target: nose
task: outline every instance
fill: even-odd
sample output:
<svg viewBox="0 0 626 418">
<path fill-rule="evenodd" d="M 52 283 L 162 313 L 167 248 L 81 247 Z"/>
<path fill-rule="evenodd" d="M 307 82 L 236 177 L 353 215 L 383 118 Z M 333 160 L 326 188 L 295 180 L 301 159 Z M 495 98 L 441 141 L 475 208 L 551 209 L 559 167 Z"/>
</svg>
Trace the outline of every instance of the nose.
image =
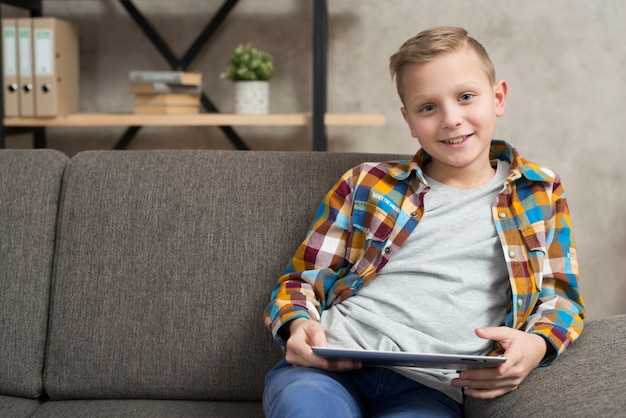
<svg viewBox="0 0 626 418">
<path fill-rule="evenodd" d="M 463 121 L 462 111 L 456 106 L 449 106 L 444 109 L 443 116 L 443 126 L 446 128 L 455 128 L 461 125 Z"/>
</svg>

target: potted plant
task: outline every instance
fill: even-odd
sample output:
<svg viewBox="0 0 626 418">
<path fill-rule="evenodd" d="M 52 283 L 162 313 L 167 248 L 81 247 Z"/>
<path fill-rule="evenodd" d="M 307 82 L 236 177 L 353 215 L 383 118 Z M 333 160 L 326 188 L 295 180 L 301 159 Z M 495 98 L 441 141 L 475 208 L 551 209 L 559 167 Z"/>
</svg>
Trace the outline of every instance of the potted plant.
<svg viewBox="0 0 626 418">
<path fill-rule="evenodd" d="M 235 112 L 241 114 L 265 114 L 269 113 L 269 79 L 273 76 L 275 71 L 272 57 L 269 53 L 262 51 L 248 43 L 239 45 L 232 51 L 228 65 L 226 69 L 221 75 L 221 77 L 235 82 Z"/>
</svg>

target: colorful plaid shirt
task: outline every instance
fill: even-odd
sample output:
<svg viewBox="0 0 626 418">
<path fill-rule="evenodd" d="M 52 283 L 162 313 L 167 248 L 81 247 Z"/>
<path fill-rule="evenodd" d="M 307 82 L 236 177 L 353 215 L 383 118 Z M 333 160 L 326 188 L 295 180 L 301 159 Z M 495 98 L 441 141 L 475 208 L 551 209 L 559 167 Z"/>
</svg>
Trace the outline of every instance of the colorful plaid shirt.
<svg viewBox="0 0 626 418">
<path fill-rule="evenodd" d="M 320 206 L 309 232 L 273 289 L 270 302 L 265 311 L 265 322 L 278 342 L 285 344 L 280 328 L 289 321 L 300 317 L 319 320 L 322 311 L 348 298 L 370 282 L 395 254 L 418 224 L 424 212 L 424 196 L 430 190 L 421 168 L 431 157 L 421 149 L 411 161 L 396 161 L 362 164 L 347 172 L 329 192 Z M 554 353 L 545 359 L 546 364 L 555 359 L 583 330 L 584 307 L 578 284 L 578 266 L 573 234 L 565 193 L 559 177 L 549 169 L 523 159 L 513 146 L 503 141 L 493 140 L 490 157 L 511 163 L 510 173 L 492 208 L 494 223 L 500 239 L 510 278 L 512 298 L 509 311 L 503 321 L 503 325 L 542 335 L 554 346 Z M 502 352 L 500 346 L 493 353 Z"/>
</svg>

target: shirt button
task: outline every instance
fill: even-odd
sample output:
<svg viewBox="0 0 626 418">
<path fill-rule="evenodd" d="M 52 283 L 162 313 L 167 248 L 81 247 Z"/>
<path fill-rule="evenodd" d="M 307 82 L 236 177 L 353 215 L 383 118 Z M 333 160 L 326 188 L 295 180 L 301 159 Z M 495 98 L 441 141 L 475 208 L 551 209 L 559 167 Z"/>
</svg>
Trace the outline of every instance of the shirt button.
<svg viewBox="0 0 626 418">
<path fill-rule="evenodd" d="M 509 257 L 511 258 L 515 258 L 516 256 L 516 252 L 512 250 L 511 249 L 508 253 Z"/>
<path fill-rule="evenodd" d="M 498 214 L 499 218 L 506 218 L 506 213 L 504 212 L 499 212 Z"/>
<path fill-rule="evenodd" d="M 418 213 L 417 215 L 417 212 L 413 212 L 409 215 L 412 217 L 417 217 Z"/>
<path fill-rule="evenodd" d="M 522 307 L 524 303 L 523 298 L 519 297 L 517 300 L 517 305 L 518 307 Z"/>
<path fill-rule="evenodd" d="M 385 254 L 389 254 L 391 252 L 391 248 L 390 247 L 386 247 L 384 250 Z"/>
</svg>

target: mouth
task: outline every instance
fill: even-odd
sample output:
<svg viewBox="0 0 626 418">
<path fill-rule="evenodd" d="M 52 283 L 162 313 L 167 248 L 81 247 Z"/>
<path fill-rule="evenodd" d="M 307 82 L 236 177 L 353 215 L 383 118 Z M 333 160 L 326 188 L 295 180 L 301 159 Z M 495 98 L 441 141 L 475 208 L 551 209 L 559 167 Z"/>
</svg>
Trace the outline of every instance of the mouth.
<svg viewBox="0 0 626 418">
<path fill-rule="evenodd" d="M 470 138 L 473 134 L 468 134 L 470 135 L 465 135 L 444 140 L 440 141 L 446 144 L 455 145 L 460 144 L 464 142 Z"/>
</svg>

